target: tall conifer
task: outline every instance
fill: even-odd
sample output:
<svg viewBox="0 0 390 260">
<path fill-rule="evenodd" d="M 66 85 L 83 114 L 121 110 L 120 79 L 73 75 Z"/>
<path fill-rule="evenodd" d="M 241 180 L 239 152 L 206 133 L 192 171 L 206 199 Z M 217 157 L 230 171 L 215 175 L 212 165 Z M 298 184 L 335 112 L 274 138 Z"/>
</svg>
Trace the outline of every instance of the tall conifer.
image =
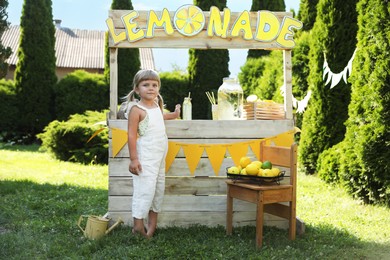
<svg viewBox="0 0 390 260">
<path fill-rule="evenodd" d="M 359 19 L 359 24 L 357 52 L 353 65 L 353 70 L 351 79 L 352 87 L 351 100 L 348 111 L 349 117 L 346 123 L 347 127 L 340 163 L 340 173 L 351 194 L 367 203 L 384 203 L 390 207 L 390 166 L 389 162 L 390 154 L 390 63 L 389 55 L 390 43 L 390 6 L 388 1 L 378 0 L 361 0 L 358 5 Z"/>
<path fill-rule="evenodd" d="M 11 54 L 11 48 L 7 47 L 7 48 L 3 46 L 3 45 L 0 41 L 0 78 L 2 78 L 6 75 L 8 67 L 7 63 L 5 63 L 5 61 Z M 8 28 L 9 24 L 7 21 L 7 14 L 6 10 L 8 6 L 8 0 L 1 0 L 0 3 L 0 38 L 6 29 Z"/>
<path fill-rule="evenodd" d="M 344 123 L 348 116 L 348 106 L 350 99 L 350 84 L 346 84 L 342 79 L 332 90 L 329 85 L 325 85 L 323 78 L 324 55 L 326 55 L 327 61 L 332 72 L 337 73 L 341 72 L 347 65 L 352 56 L 356 46 L 357 23 L 356 0 L 320 0 L 318 5 L 317 14 L 317 18 L 311 33 L 312 37 L 309 54 L 310 59 L 309 63 L 310 71 L 308 81 L 309 88 L 313 93 L 303 117 L 302 130 L 301 138 L 299 148 L 299 158 L 300 166 L 307 174 L 311 174 L 315 173 L 318 156 L 325 150 L 343 140 L 345 132 L 345 128 Z"/>
<path fill-rule="evenodd" d="M 21 131 L 34 138 L 37 133 L 41 132 L 46 125 L 52 120 L 54 115 L 53 88 L 57 81 L 55 71 L 56 67 L 55 46 L 55 28 L 53 23 L 52 8 L 52 0 L 25 0 L 23 6 L 20 28 L 21 29 L 20 42 L 18 53 L 18 61 L 15 73 L 15 85 L 18 93 L 19 107 L 20 112 L 18 124 Z"/>
</svg>

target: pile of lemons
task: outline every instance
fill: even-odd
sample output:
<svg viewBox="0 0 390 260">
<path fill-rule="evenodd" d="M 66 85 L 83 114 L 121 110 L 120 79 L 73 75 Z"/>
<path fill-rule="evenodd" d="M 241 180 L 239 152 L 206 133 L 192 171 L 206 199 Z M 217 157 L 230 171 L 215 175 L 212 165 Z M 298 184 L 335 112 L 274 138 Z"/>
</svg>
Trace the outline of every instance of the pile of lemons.
<svg viewBox="0 0 390 260">
<path fill-rule="evenodd" d="M 261 161 L 251 161 L 250 157 L 246 157 L 241 157 L 239 166 L 232 166 L 228 168 L 227 172 L 230 174 L 251 175 L 250 176 L 272 177 L 274 177 L 279 176 L 280 172 L 280 168 L 274 167 L 270 161 L 259 162 Z"/>
</svg>

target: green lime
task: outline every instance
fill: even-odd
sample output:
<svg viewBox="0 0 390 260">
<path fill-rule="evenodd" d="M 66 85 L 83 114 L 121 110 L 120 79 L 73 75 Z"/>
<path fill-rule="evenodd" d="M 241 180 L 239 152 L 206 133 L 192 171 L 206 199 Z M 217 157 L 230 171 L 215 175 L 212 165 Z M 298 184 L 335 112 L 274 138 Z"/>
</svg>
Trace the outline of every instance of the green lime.
<svg viewBox="0 0 390 260">
<path fill-rule="evenodd" d="M 269 161 L 264 161 L 261 166 L 262 169 L 272 169 L 272 163 Z"/>
</svg>

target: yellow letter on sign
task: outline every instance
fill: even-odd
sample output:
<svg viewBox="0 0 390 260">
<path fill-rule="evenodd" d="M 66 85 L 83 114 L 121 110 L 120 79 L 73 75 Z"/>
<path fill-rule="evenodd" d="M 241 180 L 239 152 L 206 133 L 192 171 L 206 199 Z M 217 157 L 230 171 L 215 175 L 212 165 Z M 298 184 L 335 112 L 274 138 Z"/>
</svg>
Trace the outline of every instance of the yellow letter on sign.
<svg viewBox="0 0 390 260">
<path fill-rule="evenodd" d="M 133 22 L 134 19 L 139 16 L 138 12 L 136 11 L 131 11 L 131 12 L 127 14 L 122 16 L 121 18 L 126 29 L 128 40 L 130 42 L 134 42 L 144 38 L 144 32 L 142 29 L 138 29 L 138 24 L 135 22 Z"/>
<path fill-rule="evenodd" d="M 298 20 L 289 17 L 285 17 L 283 20 L 282 28 L 281 29 L 279 35 L 277 39 L 277 43 L 284 47 L 286 47 L 291 48 L 295 46 L 295 43 L 293 39 L 292 40 L 293 33 L 290 29 L 295 28 L 299 29 L 302 28 L 302 22 Z"/>
<path fill-rule="evenodd" d="M 260 41 L 269 42 L 273 40 L 277 37 L 279 30 L 280 25 L 279 21 L 276 16 L 272 12 L 266 11 L 259 11 L 258 14 L 258 21 L 257 30 L 255 38 L 255 40 Z"/>
<path fill-rule="evenodd" d="M 231 30 L 231 36 L 235 37 L 239 36 L 239 34 L 241 30 L 244 31 L 244 36 L 243 38 L 247 40 L 252 39 L 253 39 L 253 36 L 251 28 L 250 20 L 250 16 L 248 11 L 243 11 L 240 15 L 236 20 Z"/>
<path fill-rule="evenodd" d="M 220 11 L 217 7 L 213 6 L 210 9 L 210 15 L 209 22 L 207 30 L 207 35 L 211 37 L 214 35 L 221 36 L 219 37 L 225 38 L 227 37 L 227 33 L 230 20 L 230 16 L 231 12 L 228 8 L 224 8 L 223 23 L 222 25 Z"/>
<path fill-rule="evenodd" d="M 114 42 L 116 44 L 121 41 L 124 41 L 126 38 L 126 34 L 125 32 L 121 32 L 118 34 L 115 33 L 115 30 L 112 18 L 108 18 L 107 20 L 106 18 L 106 23 L 108 27 L 110 35 Z"/>
<path fill-rule="evenodd" d="M 166 8 L 164 8 L 161 15 L 161 19 L 159 19 L 156 13 L 152 10 L 149 13 L 147 28 L 146 37 L 150 38 L 154 37 L 154 30 L 155 26 L 162 27 L 164 26 L 165 32 L 169 35 L 173 34 L 174 30 L 171 21 L 170 17 L 169 12 Z"/>
</svg>

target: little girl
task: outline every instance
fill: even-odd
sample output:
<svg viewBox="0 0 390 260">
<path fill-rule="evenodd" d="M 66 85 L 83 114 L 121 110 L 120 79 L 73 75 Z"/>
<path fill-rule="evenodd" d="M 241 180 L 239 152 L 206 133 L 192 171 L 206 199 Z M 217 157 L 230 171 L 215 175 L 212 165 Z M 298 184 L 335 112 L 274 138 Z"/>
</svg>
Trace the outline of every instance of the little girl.
<svg viewBox="0 0 390 260">
<path fill-rule="evenodd" d="M 139 102 L 132 106 L 128 114 L 128 143 L 130 158 L 129 170 L 133 175 L 133 196 L 132 211 L 134 224 L 132 232 L 140 234 L 148 238 L 152 237 L 156 229 L 158 212 L 160 212 L 165 188 L 165 159 L 167 151 L 168 143 L 165 129 L 164 120 L 178 118 L 180 115 L 180 105 L 176 105 L 174 112 L 168 113 L 163 113 L 163 100 L 159 92 L 161 83 L 158 73 L 152 70 L 139 70 L 135 76 L 133 82 L 133 89 L 126 97 L 129 103 L 134 100 L 134 94 L 137 94 L 140 98 Z M 144 222 L 144 218 L 148 218 L 147 230 L 145 229 Z"/>
</svg>

